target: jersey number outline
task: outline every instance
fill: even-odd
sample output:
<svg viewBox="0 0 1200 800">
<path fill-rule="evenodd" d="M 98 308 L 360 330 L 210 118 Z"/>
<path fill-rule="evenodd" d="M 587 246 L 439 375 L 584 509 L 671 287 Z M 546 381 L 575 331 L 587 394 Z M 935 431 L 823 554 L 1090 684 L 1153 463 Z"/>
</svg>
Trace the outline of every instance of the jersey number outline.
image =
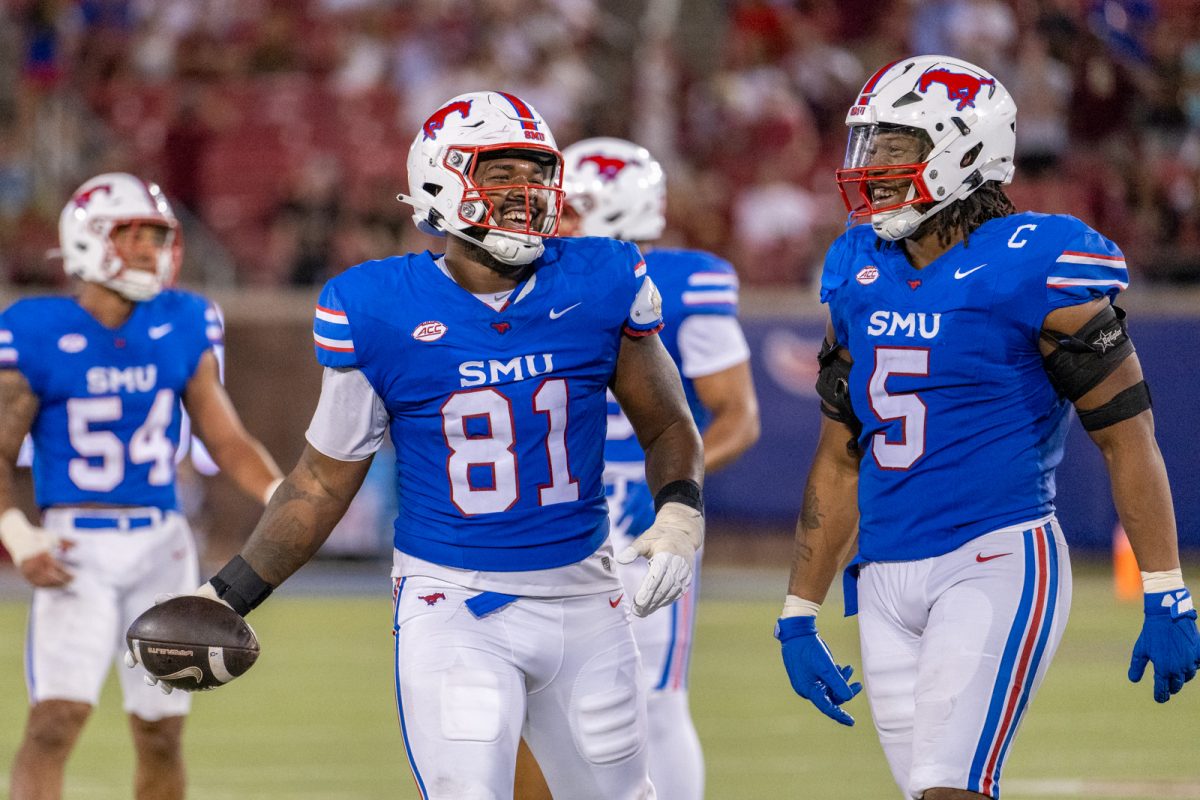
<svg viewBox="0 0 1200 800">
<path fill-rule="evenodd" d="M 446 464 L 452 503 L 466 516 L 507 511 L 512 508 L 519 498 L 518 464 L 514 449 L 516 437 L 511 400 L 493 387 L 453 393 L 441 407 L 443 435 L 450 452 Z M 539 485 L 539 505 L 543 506 L 579 500 L 579 482 L 571 477 L 566 442 L 568 392 L 566 379 L 546 379 L 532 396 L 533 411 L 547 416 L 547 432 L 544 442 L 551 483 Z M 492 476 L 491 487 L 477 488 L 471 485 L 470 472 L 473 467 L 489 468 Z M 486 433 L 467 434 L 467 426 L 470 419 L 479 419 L 486 428 Z"/>
<path fill-rule="evenodd" d="M 877 418 L 884 422 L 903 420 L 901 441 L 889 441 L 885 433 L 875 433 L 872 438 L 872 454 L 879 468 L 889 470 L 908 470 L 925 452 L 927 407 L 915 392 L 889 393 L 885 384 L 891 375 L 923 377 L 929 374 L 929 348 L 879 346 L 875 348 L 875 365 L 869 381 L 868 394 L 870 405 Z"/>
<path fill-rule="evenodd" d="M 68 432 L 71 445 L 79 457 L 71 459 L 68 465 L 68 475 L 78 489 L 93 492 L 110 492 L 125 479 L 125 445 L 112 430 L 92 430 L 92 424 L 119 421 L 123 415 L 123 404 L 120 396 L 92 398 L 72 398 L 67 401 Z M 174 477 L 174 447 L 166 435 L 174 414 L 176 399 L 173 389 L 165 388 L 157 392 L 146 419 L 131 437 L 128 448 L 129 461 L 134 464 L 152 463 L 146 482 L 153 487 L 169 485 Z"/>
</svg>

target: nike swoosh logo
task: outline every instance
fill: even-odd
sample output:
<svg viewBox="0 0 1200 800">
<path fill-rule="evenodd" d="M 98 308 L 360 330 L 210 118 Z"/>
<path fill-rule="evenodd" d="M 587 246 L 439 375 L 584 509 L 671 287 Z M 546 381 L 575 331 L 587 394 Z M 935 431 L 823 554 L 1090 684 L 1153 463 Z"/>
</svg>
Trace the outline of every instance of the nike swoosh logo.
<svg viewBox="0 0 1200 800">
<path fill-rule="evenodd" d="M 148 334 L 151 339 L 156 340 L 165 336 L 173 330 L 173 323 L 167 323 L 162 325 L 153 326 L 148 329 Z"/>
<path fill-rule="evenodd" d="M 998 558 L 1013 554 L 1010 552 L 1002 553 L 985 556 L 981 553 L 976 555 L 976 561 L 979 563 L 983 563 Z"/>
<path fill-rule="evenodd" d="M 614 599 L 609 599 L 610 607 L 615 608 L 617 607 L 623 598 L 623 593 Z"/>
<path fill-rule="evenodd" d="M 987 262 L 965 271 L 959 269 L 955 271 L 954 275 L 955 279 L 961 279 L 986 266 L 987 266 Z"/>
<path fill-rule="evenodd" d="M 560 311 L 552 308 L 549 313 L 550 320 L 557 319 L 564 315 L 582 303 L 578 302 Z"/>
<path fill-rule="evenodd" d="M 190 666 L 176 672 L 167 675 L 155 676 L 161 681 L 181 680 L 185 678 L 191 678 L 195 680 L 198 685 L 202 682 L 203 674 L 200 668 L 195 666 Z"/>
</svg>

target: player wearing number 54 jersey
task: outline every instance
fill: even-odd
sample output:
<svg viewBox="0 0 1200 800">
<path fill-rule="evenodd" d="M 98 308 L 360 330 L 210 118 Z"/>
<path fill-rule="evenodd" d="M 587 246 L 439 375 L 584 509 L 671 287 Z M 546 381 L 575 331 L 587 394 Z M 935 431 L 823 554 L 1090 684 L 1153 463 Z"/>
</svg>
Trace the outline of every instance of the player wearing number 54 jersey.
<svg viewBox="0 0 1200 800">
<path fill-rule="evenodd" d="M 65 270 L 82 283 L 77 297 L 24 299 L 6 309 L 0 323 L 0 538 L 35 590 L 26 646 L 26 676 L 32 708 L 11 777 L 14 799 L 60 797 L 65 761 L 99 694 L 109 667 L 123 649 L 125 628 L 160 595 L 193 590 L 198 576 L 195 549 L 186 521 L 177 511 L 174 480 L 183 404 L 216 463 L 253 497 L 264 498 L 280 475 L 271 458 L 244 430 L 221 383 L 215 350 L 223 341 L 218 311 L 202 297 L 170 288 L 180 256 L 177 221 L 159 188 L 125 173 L 99 175 L 82 185 L 63 210 L 59 227 Z M 137 755 L 136 795 L 140 798 L 182 798 L 184 774 L 180 742 L 187 695 L 169 697 L 143 682 L 144 673 L 119 670 Z M 37 503 L 44 513 L 38 527 L 14 507 L 13 472 L 21 442 L 28 432 L 34 443 L 33 478 Z"/>
<path fill-rule="evenodd" d="M 362 263 L 329 282 L 320 296 L 314 331 L 318 361 L 326 368 L 322 393 L 299 465 L 287 478 L 242 553 L 212 578 L 210 591 L 245 615 L 311 556 L 347 508 L 384 436 L 390 434 L 397 456 L 398 516 L 395 523 L 395 690 L 403 740 L 423 798 L 511 798 L 518 741 L 525 736 L 556 796 L 581 799 L 650 798 L 644 693 L 628 613 L 647 615 L 685 591 L 703 534 L 701 444 L 672 361 L 655 334 L 661 325 L 660 301 L 635 245 L 599 239 L 553 239 L 561 207 L 562 158 L 543 119 L 517 96 L 479 91 L 454 98 L 430 115 L 408 154 L 409 202 L 420 229 L 448 237 L 444 255 L 425 253 Z M 602 478 L 608 387 L 621 401 L 646 450 L 647 476 L 657 501 L 656 521 L 633 545 L 649 562 L 647 576 L 633 596 L 626 598 L 614 568 Z"/>
<path fill-rule="evenodd" d="M 852 214 L 871 223 L 851 229 L 829 249 L 820 286 L 830 317 L 817 384 L 825 417 L 798 524 L 789 594 L 776 631 L 793 688 L 838 722 L 854 724 L 842 705 L 858 693 L 817 635 L 814 615 L 857 535 L 858 549 L 847 579 L 847 612 L 858 608 L 866 689 L 876 727 L 894 776 L 905 797 L 941 800 L 999 797 L 1001 773 L 1017 729 L 1063 634 L 1072 593 L 1067 548 L 1054 510 L 1054 471 L 1061 459 L 1071 405 L 1107 460 L 1115 502 L 1143 571 L 1146 615 L 1128 673 L 1135 682 L 1152 661 L 1155 699 L 1164 703 L 1200 668 L 1200 648 L 1192 600 L 1182 582 L 1170 490 L 1154 437 L 1150 397 L 1120 311 L 1112 302 L 1129 281 L 1124 257 L 1117 246 L 1075 218 L 1016 212 L 1000 187 L 1012 178 L 1016 108 L 1001 83 L 974 65 L 950 57 L 924 56 L 891 63 L 869 79 L 846 118 L 851 130 L 845 166 L 837 177 Z"/>
</svg>

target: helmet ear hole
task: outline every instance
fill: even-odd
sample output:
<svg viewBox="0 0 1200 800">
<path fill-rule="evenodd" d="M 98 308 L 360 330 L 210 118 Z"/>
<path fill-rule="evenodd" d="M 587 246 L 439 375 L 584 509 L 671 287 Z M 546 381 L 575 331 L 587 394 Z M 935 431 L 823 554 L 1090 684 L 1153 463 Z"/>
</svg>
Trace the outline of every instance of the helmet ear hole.
<svg viewBox="0 0 1200 800">
<path fill-rule="evenodd" d="M 442 191 L 442 186 L 429 182 L 422 184 L 422 190 L 434 197 L 435 197 Z"/>
<path fill-rule="evenodd" d="M 960 167 L 965 168 L 969 166 L 975 162 L 980 152 L 982 151 L 983 143 L 981 142 L 965 153 L 960 162 Z"/>
</svg>

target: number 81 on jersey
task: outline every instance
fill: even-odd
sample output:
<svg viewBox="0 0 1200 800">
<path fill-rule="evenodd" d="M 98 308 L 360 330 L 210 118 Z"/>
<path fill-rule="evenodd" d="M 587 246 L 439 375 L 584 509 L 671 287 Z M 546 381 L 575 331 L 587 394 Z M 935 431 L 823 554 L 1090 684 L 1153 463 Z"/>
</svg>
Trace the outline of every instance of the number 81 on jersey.
<svg viewBox="0 0 1200 800">
<path fill-rule="evenodd" d="M 516 435 L 511 400 L 493 387 L 454 393 L 442 407 L 443 434 L 451 453 L 447 463 L 452 502 L 465 516 L 506 511 L 516 503 L 519 493 L 517 460 L 514 448 Z M 567 382 L 563 379 L 549 379 L 538 388 L 532 398 L 533 411 L 547 417 L 547 432 L 545 443 L 550 483 L 539 486 L 539 504 L 543 506 L 579 500 L 579 482 L 571 478 L 567 459 L 566 436 L 567 412 Z M 470 478 L 472 469 L 485 469 L 491 472 L 491 486 L 480 488 L 473 486 Z"/>
</svg>

